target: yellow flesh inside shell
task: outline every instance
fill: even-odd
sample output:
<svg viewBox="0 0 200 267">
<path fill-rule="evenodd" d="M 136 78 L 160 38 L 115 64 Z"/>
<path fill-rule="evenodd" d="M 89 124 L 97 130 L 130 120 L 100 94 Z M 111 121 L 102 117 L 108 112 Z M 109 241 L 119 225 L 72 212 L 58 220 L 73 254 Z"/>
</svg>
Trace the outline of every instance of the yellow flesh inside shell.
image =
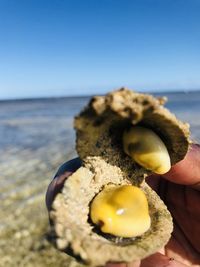
<svg viewBox="0 0 200 267">
<path fill-rule="evenodd" d="M 123 185 L 121 186 L 110 186 L 102 190 L 94 199 L 91 204 L 90 216 L 93 222 L 99 226 L 102 232 L 111 234 L 116 236 L 125 237 L 133 237 L 140 236 L 150 228 L 150 224 L 151 222 L 148 210 L 148 203 L 146 197 L 144 193 L 140 188 L 130 185 Z"/>
<path fill-rule="evenodd" d="M 158 135 L 151 130 L 140 126 L 136 126 L 124 132 L 123 139 L 123 145 L 125 153 L 129 155 L 132 159 L 140 165 L 149 170 L 155 173 L 159 174 L 163 174 L 169 171 L 171 167 L 170 157 L 167 149 L 165 145 Z"/>
</svg>

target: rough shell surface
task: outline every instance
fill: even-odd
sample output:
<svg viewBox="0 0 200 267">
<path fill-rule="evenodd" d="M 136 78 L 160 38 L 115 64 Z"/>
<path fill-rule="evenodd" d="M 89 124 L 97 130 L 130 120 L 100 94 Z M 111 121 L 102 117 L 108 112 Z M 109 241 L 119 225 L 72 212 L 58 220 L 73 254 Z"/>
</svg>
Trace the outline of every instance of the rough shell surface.
<svg viewBox="0 0 200 267">
<path fill-rule="evenodd" d="M 124 153 L 122 145 L 122 136 L 124 129 L 136 124 L 150 128 L 159 135 L 164 142 L 168 150 L 172 165 L 183 159 L 187 152 L 189 141 L 189 125 L 179 120 L 163 106 L 165 99 L 158 99 L 150 95 L 137 93 L 127 89 L 122 89 L 110 93 L 105 96 L 97 97 L 93 98 L 85 109 L 75 120 L 75 128 L 77 133 L 76 148 L 79 155 L 84 161 L 87 161 L 87 157 L 95 156 L 99 156 L 113 166 L 117 166 L 128 175 L 134 185 L 138 185 L 142 182 L 145 176 L 151 173 L 137 164 L 128 156 Z"/>
<path fill-rule="evenodd" d="M 174 164 L 184 158 L 185 154 L 187 153 L 189 141 L 189 125 L 180 121 L 163 106 L 165 99 L 157 99 L 150 95 L 140 94 L 127 89 L 121 89 L 110 93 L 105 96 L 94 97 L 86 108 L 75 118 L 75 127 L 77 134 L 76 144 L 77 151 L 83 162 L 83 166 L 67 179 L 61 194 L 58 194 L 53 204 L 53 209 L 51 213 L 57 238 L 57 247 L 76 257 L 78 259 L 92 266 L 103 266 L 107 261 L 122 262 L 129 262 L 135 260 L 141 259 L 153 253 L 166 244 L 170 237 L 172 230 L 172 220 L 169 212 L 164 204 L 153 190 L 147 186 L 143 178 L 151 173 L 134 162 L 124 152 L 122 148 L 122 134 L 124 129 L 136 124 L 145 126 L 154 130 L 163 140 L 169 152 L 172 164 Z M 98 229 L 91 223 L 89 216 L 90 203 L 96 194 L 102 190 L 105 185 L 112 184 L 133 184 L 140 187 L 146 194 L 149 205 L 150 214 L 152 222 L 151 227 L 147 232 L 140 237 L 136 238 L 118 238 L 100 233 Z"/>
<path fill-rule="evenodd" d="M 106 262 L 110 261 L 117 262 L 123 261 L 128 262 L 141 259 L 157 251 L 161 246 L 167 242 L 172 231 L 172 223 L 170 214 L 164 204 L 159 198 L 153 190 L 148 187 L 146 182 L 140 187 L 146 194 L 149 205 L 151 220 L 151 227 L 142 237 L 134 238 L 125 238 L 120 240 L 120 238 L 113 238 L 107 235 L 101 235 L 95 227 L 89 220 L 89 206 L 92 199 L 105 185 L 112 184 L 130 184 L 130 181 L 124 177 L 121 171 L 118 167 L 112 166 L 102 161 L 100 166 L 104 166 L 104 169 L 100 169 L 96 166 L 101 159 L 99 158 L 93 158 L 89 163 L 93 165 L 94 173 L 84 166 L 78 169 L 73 175 L 69 177 L 65 183 L 62 194 L 58 194 L 54 202 L 51 217 L 54 220 L 57 237 L 57 245 L 60 250 L 66 250 L 67 247 L 71 251 L 72 255 L 81 260 L 85 263 L 92 266 L 104 266 Z"/>
</svg>

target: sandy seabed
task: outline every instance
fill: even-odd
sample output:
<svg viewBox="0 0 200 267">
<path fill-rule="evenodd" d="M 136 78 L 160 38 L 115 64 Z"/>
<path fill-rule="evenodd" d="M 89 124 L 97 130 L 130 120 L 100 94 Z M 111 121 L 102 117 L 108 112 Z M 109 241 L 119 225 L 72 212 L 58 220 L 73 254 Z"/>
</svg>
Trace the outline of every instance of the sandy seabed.
<svg viewBox="0 0 200 267">
<path fill-rule="evenodd" d="M 48 107 L 44 107 L 45 103 L 40 102 L 36 106 L 30 103 L 15 104 L 14 109 L 12 103 L 6 106 L 0 104 L 0 206 L 0 267 L 20 267 L 24 266 L 29 267 L 35 266 L 40 267 L 62 267 L 74 267 L 81 266 L 74 259 L 65 254 L 55 249 L 47 240 L 47 233 L 49 230 L 48 215 L 45 204 L 45 195 L 47 187 L 59 166 L 64 162 L 76 156 L 73 124 L 73 120 L 71 114 L 64 113 L 61 117 L 52 110 L 50 114 L 44 114 Z M 56 110 L 61 105 L 56 102 L 52 104 Z M 35 111 L 27 115 L 33 107 Z"/>
</svg>

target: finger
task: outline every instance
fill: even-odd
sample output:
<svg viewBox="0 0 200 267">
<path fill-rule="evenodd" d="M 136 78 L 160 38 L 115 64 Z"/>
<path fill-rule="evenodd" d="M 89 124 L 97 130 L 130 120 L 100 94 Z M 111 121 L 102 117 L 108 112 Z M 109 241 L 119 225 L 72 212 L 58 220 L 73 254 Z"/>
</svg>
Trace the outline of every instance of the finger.
<svg viewBox="0 0 200 267">
<path fill-rule="evenodd" d="M 108 263 L 104 266 L 107 267 L 126 267 L 126 263 Z"/>
<path fill-rule="evenodd" d="M 198 231 L 193 230 L 194 234 L 192 237 L 192 231 L 191 233 L 187 232 L 188 233 L 188 237 L 184 235 L 182 230 L 180 226 L 178 226 L 175 222 L 174 227 L 174 231 L 169 241 L 165 247 L 165 255 L 171 258 L 175 258 L 176 260 L 181 262 L 184 261 L 184 264 L 191 266 L 200 266 L 200 246 L 199 248 L 200 240 L 200 236 L 198 239 L 199 234 Z M 192 226 L 191 228 L 196 228 Z M 183 228 L 185 228 L 184 226 L 183 224 Z"/>
<path fill-rule="evenodd" d="M 192 144 L 194 145 L 191 145 L 187 154 L 185 158 L 181 161 L 172 167 L 169 172 L 164 175 L 165 178 L 172 182 L 184 185 L 190 185 L 195 186 L 195 187 L 200 189 L 200 145 L 196 144 Z"/>
<path fill-rule="evenodd" d="M 140 261 L 135 261 L 131 263 L 107 263 L 105 267 L 140 267 Z"/>
<path fill-rule="evenodd" d="M 189 266 L 177 261 L 172 258 L 170 258 L 160 253 L 156 253 L 152 255 L 151 256 L 146 258 L 147 259 L 142 260 L 140 267 L 166 267 L 164 266 L 171 267 L 189 267 Z"/>
</svg>

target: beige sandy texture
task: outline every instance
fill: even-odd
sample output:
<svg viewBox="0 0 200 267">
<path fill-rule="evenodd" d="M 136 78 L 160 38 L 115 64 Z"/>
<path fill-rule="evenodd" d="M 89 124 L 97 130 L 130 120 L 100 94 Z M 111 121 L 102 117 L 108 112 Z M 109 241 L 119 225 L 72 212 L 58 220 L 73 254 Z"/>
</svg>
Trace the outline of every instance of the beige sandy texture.
<svg viewBox="0 0 200 267">
<path fill-rule="evenodd" d="M 121 89 L 100 97 L 93 98 L 85 109 L 75 120 L 75 127 L 77 131 L 77 151 L 83 161 L 83 166 L 78 170 L 66 181 L 61 194 L 58 194 L 53 204 L 53 209 L 51 213 L 51 217 L 54 222 L 54 228 L 57 235 L 56 243 L 58 248 L 67 252 L 91 266 L 102 266 L 109 261 L 119 262 L 123 261 L 128 262 L 141 259 L 153 253 L 166 244 L 170 237 L 172 230 L 172 219 L 165 205 L 151 188 L 150 189 L 144 181 L 145 176 L 151 173 L 135 163 L 123 152 L 122 145 L 122 134 L 124 129 L 136 124 L 143 125 L 152 129 L 159 134 L 165 143 L 170 154 L 172 165 L 184 158 L 188 148 L 189 129 L 188 125 L 177 120 L 176 117 L 163 107 L 164 99 L 157 99 L 149 95 L 139 94 L 127 89 Z M 111 184 L 131 184 L 139 186 L 146 194 L 149 205 L 151 220 L 151 227 L 146 233 L 139 237 L 135 238 L 121 238 L 103 234 L 91 222 L 89 216 L 90 203 L 96 194 L 102 190 L 104 186 Z"/>
<path fill-rule="evenodd" d="M 127 173 L 134 184 L 139 184 L 143 180 L 144 174 L 148 173 L 147 170 L 132 162 L 132 159 L 125 154 L 122 147 L 122 136 L 124 129 L 136 124 L 150 128 L 159 135 L 167 147 L 171 160 L 172 165 L 183 159 L 188 150 L 189 136 L 189 125 L 179 120 L 163 106 L 165 99 L 157 99 L 150 95 L 137 93 L 127 89 L 122 88 L 122 89 L 110 93 L 105 96 L 95 97 L 91 100 L 89 104 L 80 115 L 75 118 L 75 127 L 77 131 L 77 143 L 76 147 L 78 153 L 83 160 L 87 159 L 88 156 L 99 156 L 114 166 L 117 166 Z"/>
<path fill-rule="evenodd" d="M 89 221 L 89 205 L 94 196 L 106 185 L 110 183 L 115 184 L 130 184 L 129 180 L 125 178 L 119 168 L 111 166 L 103 161 L 99 158 L 92 158 L 91 163 L 94 168 L 95 172 L 91 172 L 88 168 L 82 167 L 73 174 L 66 182 L 63 189 L 63 193 L 58 195 L 53 206 L 54 210 L 51 215 L 55 223 L 55 230 L 57 234 L 57 247 L 62 250 L 69 249 L 75 257 L 80 258 L 87 264 L 93 266 L 103 266 L 106 262 L 111 261 L 117 262 L 122 261 L 128 262 L 141 259 L 155 252 L 164 244 L 168 241 L 172 228 L 172 224 L 171 217 L 165 206 L 153 190 L 152 190 L 144 183 L 141 188 L 146 194 L 149 205 L 152 224 L 151 228 L 141 237 L 135 238 L 116 238 L 105 235 L 101 235 Z M 97 165 L 101 165 L 104 169 L 98 169 Z"/>
</svg>

